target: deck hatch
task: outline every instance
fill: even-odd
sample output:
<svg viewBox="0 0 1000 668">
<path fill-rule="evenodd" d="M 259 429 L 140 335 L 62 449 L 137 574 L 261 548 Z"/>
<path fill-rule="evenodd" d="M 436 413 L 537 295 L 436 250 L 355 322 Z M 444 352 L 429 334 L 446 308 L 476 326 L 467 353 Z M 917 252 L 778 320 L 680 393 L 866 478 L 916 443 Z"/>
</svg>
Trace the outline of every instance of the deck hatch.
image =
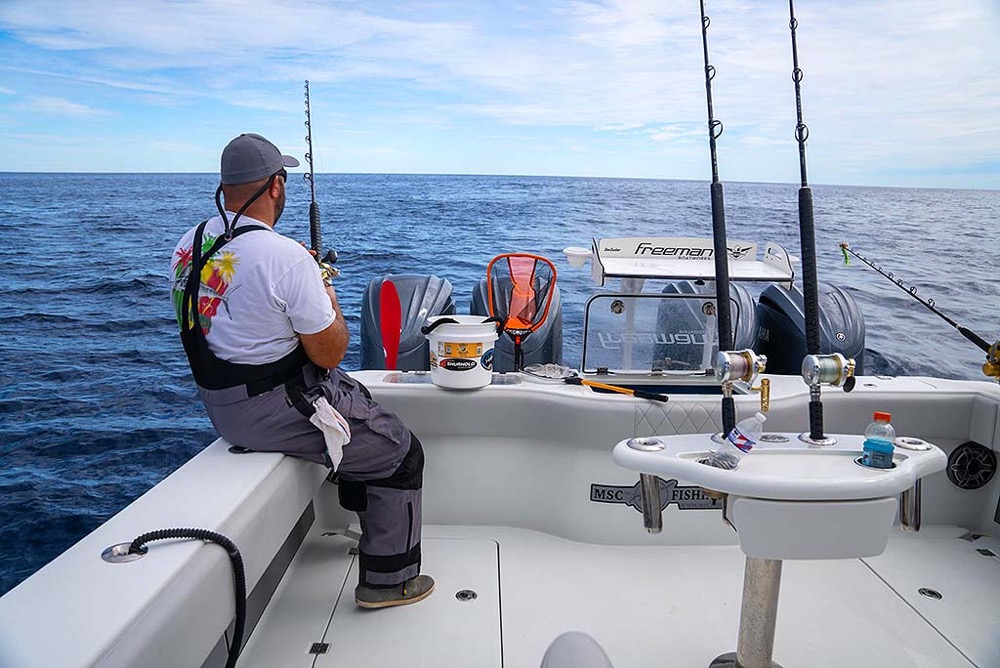
<svg viewBox="0 0 1000 668">
<path fill-rule="evenodd" d="M 435 578 L 435 591 L 429 598 L 416 604 L 374 611 L 360 609 L 354 603 L 352 586 L 339 600 L 323 640 L 336 648 L 329 655 L 316 657 L 315 668 L 350 667 L 355 668 L 382 668 L 386 666 L 424 666 L 437 668 L 502 667 L 500 620 L 499 566 L 497 542 L 488 539 L 426 538 L 422 541 L 422 571 Z M 475 599 L 461 600 L 454 594 L 463 590 L 475 591 Z M 357 582 L 356 563 L 346 582 Z"/>
</svg>

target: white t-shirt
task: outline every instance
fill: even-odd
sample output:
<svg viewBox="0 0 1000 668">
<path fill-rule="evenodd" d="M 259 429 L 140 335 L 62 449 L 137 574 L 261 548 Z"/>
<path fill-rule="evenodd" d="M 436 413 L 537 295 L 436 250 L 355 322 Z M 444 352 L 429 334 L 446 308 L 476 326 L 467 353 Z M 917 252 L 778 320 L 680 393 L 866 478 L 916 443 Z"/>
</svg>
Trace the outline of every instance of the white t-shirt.
<svg viewBox="0 0 1000 668">
<path fill-rule="evenodd" d="M 293 351 L 299 343 L 297 333 L 314 334 L 327 328 L 335 319 L 335 312 L 323 284 L 318 264 L 301 244 L 275 232 L 265 224 L 242 215 L 237 227 L 258 226 L 264 229 L 245 233 L 224 245 L 208 262 L 202 272 L 197 312 L 210 349 L 219 358 L 236 363 L 261 364 L 276 361 Z M 180 302 L 190 269 L 195 228 L 191 228 L 181 239 L 176 248 L 171 265 L 172 295 L 176 314 L 180 323 Z M 203 248 L 206 252 L 225 229 L 220 215 L 209 220 L 203 235 Z"/>
</svg>

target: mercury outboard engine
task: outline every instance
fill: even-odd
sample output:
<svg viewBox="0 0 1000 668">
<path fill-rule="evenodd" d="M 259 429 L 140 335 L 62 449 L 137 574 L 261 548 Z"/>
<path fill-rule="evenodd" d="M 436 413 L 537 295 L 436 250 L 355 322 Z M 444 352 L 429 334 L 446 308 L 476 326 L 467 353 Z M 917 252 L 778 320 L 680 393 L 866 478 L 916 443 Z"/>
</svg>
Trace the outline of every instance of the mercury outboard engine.
<svg viewBox="0 0 1000 668">
<path fill-rule="evenodd" d="M 773 283 L 762 292 L 757 305 L 757 335 L 753 350 L 767 356 L 767 373 L 799 375 L 806 352 L 804 301 L 802 292 L 794 285 L 789 289 Z M 821 283 L 818 287 L 819 304 L 820 354 L 839 353 L 856 361 L 855 375 L 863 375 L 865 328 L 863 315 L 854 298 L 840 287 Z"/>
<path fill-rule="evenodd" d="M 661 300 L 657 310 L 657 342 L 654 348 L 654 364 L 666 370 L 675 369 L 696 369 L 705 367 L 704 345 L 707 337 L 717 337 L 717 325 L 712 325 L 710 333 L 706 331 L 707 314 L 706 303 L 714 302 L 715 291 L 714 282 L 683 280 L 673 282 L 664 287 L 662 294 L 692 295 L 684 299 L 678 298 Z M 755 302 L 749 291 L 742 284 L 733 282 L 730 286 L 730 297 L 734 346 L 736 350 L 752 348 L 757 332 L 757 315 Z M 711 299 L 697 299 L 697 295 L 711 296 Z M 708 364 L 714 362 L 714 357 L 709 357 Z"/>
<path fill-rule="evenodd" d="M 420 330 L 429 317 L 455 314 L 455 308 L 450 281 L 435 276 L 405 274 L 373 279 L 366 288 L 363 296 L 361 324 L 361 369 L 429 370 L 429 342 Z M 393 331 L 382 331 L 399 329 L 398 339 L 393 338 Z M 387 365 L 387 352 L 390 363 L 395 359 L 395 364 Z"/>
<path fill-rule="evenodd" d="M 472 315 L 490 316 L 490 299 L 492 295 L 495 314 L 505 325 L 505 333 L 495 342 L 493 368 L 497 372 L 515 371 L 516 348 L 520 349 L 521 369 L 528 365 L 549 363 L 562 364 L 562 332 L 561 301 L 552 263 L 542 257 L 523 254 L 506 254 L 497 257 L 491 262 L 487 277 L 482 278 L 472 296 L 470 311 Z M 523 328 L 523 337 L 511 336 Z M 511 313 L 512 303 L 519 312 Z"/>
</svg>

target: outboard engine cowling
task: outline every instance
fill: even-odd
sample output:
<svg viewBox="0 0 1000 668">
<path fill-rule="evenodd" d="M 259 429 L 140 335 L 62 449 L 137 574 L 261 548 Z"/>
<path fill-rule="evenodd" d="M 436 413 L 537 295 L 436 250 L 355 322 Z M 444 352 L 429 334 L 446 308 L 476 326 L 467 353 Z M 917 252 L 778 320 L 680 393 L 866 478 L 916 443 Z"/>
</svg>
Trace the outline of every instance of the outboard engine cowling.
<svg viewBox="0 0 1000 668">
<path fill-rule="evenodd" d="M 802 292 L 794 284 L 790 289 L 772 283 L 762 292 L 757 305 L 757 335 L 753 350 L 767 356 L 767 373 L 799 375 L 806 352 L 804 301 Z M 863 315 L 853 296 L 838 286 L 820 283 L 818 287 L 820 338 L 820 354 L 839 353 L 856 361 L 855 375 L 863 375 L 865 328 Z"/>
<path fill-rule="evenodd" d="M 561 300 L 558 285 L 552 285 L 553 294 L 547 319 L 538 329 L 525 338 L 521 346 L 524 365 L 552 363 L 562 364 L 562 333 Z M 514 343 L 508 336 L 503 335 L 495 342 L 493 368 L 497 372 L 509 372 L 514 370 Z M 480 281 L 472 296 L 470 311 L 471 315 L 489 316 L 489 292 L 488 279 L 484 277 Z M 500 304 L 500 311 L 498 315 L 504 322 L 509 315 L 504 304 Z"/>
<path fill-rule="evenodd" d="M 429 342 L 420 331 L 430 317 L 455 314 L 455 306 L 450 282 L 437 276 L 404 274 L 373 279 L 365 289 L 362 302 L 361 335 L 362 340 L 361 369 L 386 369 L 385 344 L 383 340 L 381 296 L 383 292 L 383 282 L 392 281 L 399 298 L 400 312 L 399 316 L 400 328 L 396 368 L 400 370 L 429 370 Z"/>
<path fill-rule="evenodd" d="M 704 347 L 706 340 L 717 339 L 717 325 L 713 319 L 709 332 L 706 328 L 709 323 L 705 305 L 708 300 L 695 298 L 699 295 L 710 296 L 714 303 L 715 289 L 714 282 L 681 280 L 666 285 L 660 294 L 691 295 L 688 299 L 665 299 L 660 302 L 657 311 L 657 342 L 654 348 L 654 362 L 666 369 L 696 369 L 705 366 Z M 741 350 L 753 347 L 757 331 L 757 316 L 754 298 L 743 284 L 732 282 L 730 286 L 730 304 L 734 349 Z"/>
</svg>

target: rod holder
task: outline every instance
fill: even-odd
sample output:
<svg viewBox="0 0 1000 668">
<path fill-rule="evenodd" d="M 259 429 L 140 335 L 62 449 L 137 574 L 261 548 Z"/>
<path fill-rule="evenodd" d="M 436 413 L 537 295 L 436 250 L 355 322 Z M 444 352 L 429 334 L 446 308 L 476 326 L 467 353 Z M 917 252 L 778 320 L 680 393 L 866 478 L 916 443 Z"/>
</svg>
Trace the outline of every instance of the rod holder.
<svg viewBox="0 0 1000 668">
<path fill-rule="evenodd" d="M 662 532 L 662 509 L 658 476 L 650 474 L 640 474 L 640 487 L 644 527 L 648 533 L 657 534 Z"/>
<path fill-rule="evenodd" d="M 917 479 L 914 486 L 902 492 L 900 506 L 900 523 L 902 528 L 907 531 L 916 532 L 920 530 L 921 522 L 921 479 Z"/>
</svg>

